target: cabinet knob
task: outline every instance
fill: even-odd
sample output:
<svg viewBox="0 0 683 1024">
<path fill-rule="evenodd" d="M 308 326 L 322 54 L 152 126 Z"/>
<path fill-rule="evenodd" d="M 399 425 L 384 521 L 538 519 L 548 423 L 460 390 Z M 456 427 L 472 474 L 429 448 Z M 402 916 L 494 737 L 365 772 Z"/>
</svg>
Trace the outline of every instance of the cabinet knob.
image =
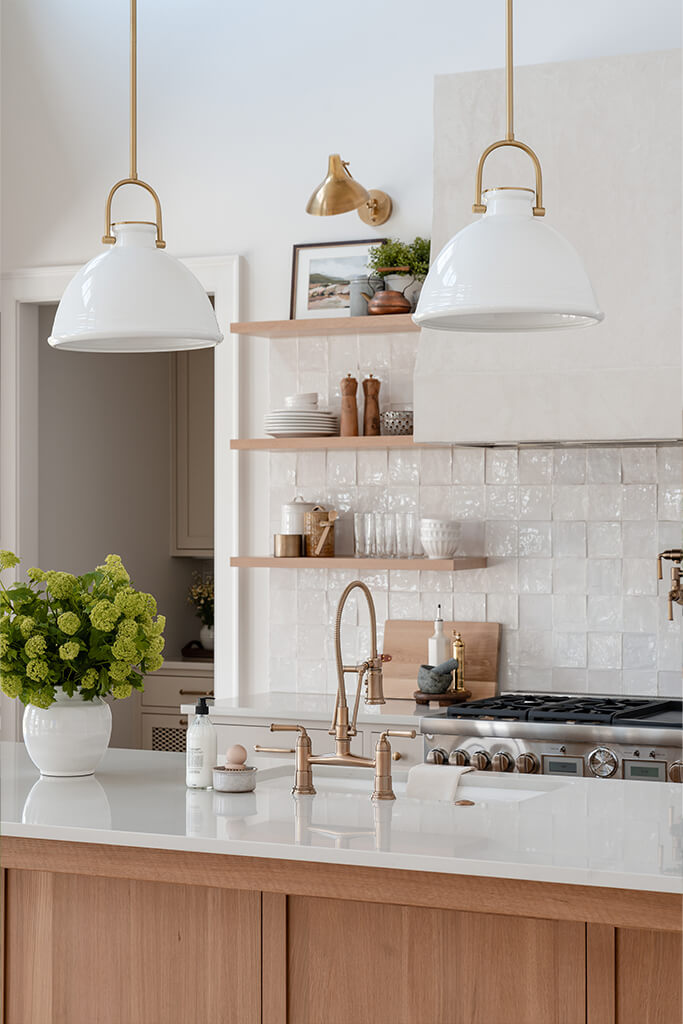
<svg viewBox="0 0 683 1024">
<path fill-rule="evenodd" d="M 179 720 L 179 725 L 182 726 L 187 726 L 188 724 L 188 718 L 186 717 L 181 717 Z"/>
<path fill-rule="evenodd" d="M 392 754 L 392 758 L 394 761 L 398 761 L 402 758 L 402 754 L 398 751 L 394 751 Z"/>
<path fill-rule="evenodd" d="M 213 697 L 214 693 L 213 689 L 209 690 L 198 690 L 180 689 L 179 694 L 184 696 L 186 695 L 190 696 L 207 697 Z"/>
</svg>

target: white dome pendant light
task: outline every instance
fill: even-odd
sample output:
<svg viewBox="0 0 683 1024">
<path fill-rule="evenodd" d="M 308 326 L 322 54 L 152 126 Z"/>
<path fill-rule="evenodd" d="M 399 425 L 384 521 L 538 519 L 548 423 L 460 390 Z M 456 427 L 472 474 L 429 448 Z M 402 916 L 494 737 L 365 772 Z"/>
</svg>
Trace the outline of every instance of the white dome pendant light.
<svg viewBox="0 0 683 1024">
<path fill-rule="evenodd" d="M 95 257 L 80 270 L 67 286 L 57 310 L 49 343 L 56 348 L 84 352 L 155 352 L 197 349 L 215 346 L 222 338 L 211 303 L 200 282 L 181 262 L 164 252 L 161 205 L 155 190 L 137 176 L 137 3 L 130 0 L 130 174 L 112 187 L 106 200 L 104 243 L 113 247 Z M 138 185 L 149 193 L 155 202 L 155 222 L 124 221 L 112 224 L 111 207 L 113 196 L 124 185 Z"/>
<path fill-rule="evenodd" d="M 593 325 L 604 318 L 579 255 L 568 241 L 541 220 L 545 213 L 542 203 L 542 173 L 539 159 L 530 147 L 514 139 L 513 122 L 513 77 L 512 0 L 507 0 L 506 40 L 507 128 L 505 139 L 491 144 L 481 156 L 477 171 L 473 212 L 485 215 L 460 231 L 446 244 L 434 261 L 426 278 L 413 319 L 419 326 L 444 331 L 489 332 L 546 330 Z M 535 191 L 523 188 L 494 188 L 482 193 L 483 166 L 489 154 L 502 147 L 516 147 L 528 154 L 535 167 Z"/>
</svg>

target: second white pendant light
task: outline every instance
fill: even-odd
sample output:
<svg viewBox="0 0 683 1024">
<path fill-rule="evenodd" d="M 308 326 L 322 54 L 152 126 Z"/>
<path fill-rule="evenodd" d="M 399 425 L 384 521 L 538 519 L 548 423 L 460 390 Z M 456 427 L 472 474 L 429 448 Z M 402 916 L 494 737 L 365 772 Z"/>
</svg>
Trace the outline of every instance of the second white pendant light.
<svg viewBox="0 0 683 1024">
<path fill-rule="evenodd" d="M 420 326 L 443 331 L 492 332 L 545 330 L 593 325 L 604 318 L 581 260 L 574 247 L 555 230 L 543 222 L 542 177 L 540 163 L 532 148 L 514 139 L 513 121 L 512 0 L 507 0 L 506 50 L 507 96 L 507 130 L 505 139 L 491 144 L 481 156 L 477 170 L 474 212 L 484 216 L 457 233 L 436 257 L 427 275 L 413 319 Z M 535 170 L 535 190 L 505 187 L 482 191 L 483 166 L 492 151 L 503 147 L 515 147 L 525 152 L 533 162 Z"/>
<path fill-rule="evenodd" d="M 112 247 L 88 262 L 75 276 L 67 287 L 57 310 L 49 343 L 57 349 L 86 352 L 145 352 L 185 350 L 215 346 L 222 338 L 211 303 L 201 284 L 186 266 L 165 252 L 160 201 L 153 188 L 137 176 L 137 17 L 136 0 L 130 0 L 131 27 L 130 78 L 130 175 L 112 186 L 106 202 L 104 243 Z M 125 185 L 137 185 L 146 190 L 155 201 L 155 222 L 112 222 L 111 207 L 116 190 Z"/>
</svg>

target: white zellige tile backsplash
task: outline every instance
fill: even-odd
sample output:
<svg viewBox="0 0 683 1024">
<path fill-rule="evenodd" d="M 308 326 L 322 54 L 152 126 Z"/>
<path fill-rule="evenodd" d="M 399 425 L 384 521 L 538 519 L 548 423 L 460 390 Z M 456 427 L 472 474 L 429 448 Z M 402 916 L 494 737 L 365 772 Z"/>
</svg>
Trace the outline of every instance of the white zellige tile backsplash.
<svg viewBox="0 0 683 1024">
<path fill-rule="evenodd" d="M 464 572 L 405 571 L 277 570 L 270 571 L 270 689 L 331 693 L 336 685 L 332 629 L 338 597 L 348 582 L 359 577 L 373 590 L 381 640 L 385 618 L 432 619 L 440 602 L 445 619 L 500 622 L 503 626 L 500 688 L 677 696 L 681 690 L 681 607 L 674 606 L 674 623 L 667 622 L 668 566 L 663 583 L 656 580 L 657 551 L 681 546 L 683 451 L 679 446 L 646 447 L 497 449 L 427 448 L 418 450 L 270 453 L 270 532 L 279 531 L 280 505 L 297 494 L 339 510 L 337 554 L 353 552 L 352 511 L 413 510 L 420 515 L 451 516 L 463 523 L 462 553 L 488 556 L 487 569 Z M 349 372 L 360 380 L 371 372 L 382 381 L 381 404 L 410 402 L 417 335 L 274 339 L 270 353 L 270 407 L 282 407 L 284 395 L 300 391 L 318 391 L 323 406 L 339 411 L 341 378 Z M 365 606 L 352 595 L 344 617 L 344 659 L 348 663 L 368 654 L 369 640 Z"/>
</svg>

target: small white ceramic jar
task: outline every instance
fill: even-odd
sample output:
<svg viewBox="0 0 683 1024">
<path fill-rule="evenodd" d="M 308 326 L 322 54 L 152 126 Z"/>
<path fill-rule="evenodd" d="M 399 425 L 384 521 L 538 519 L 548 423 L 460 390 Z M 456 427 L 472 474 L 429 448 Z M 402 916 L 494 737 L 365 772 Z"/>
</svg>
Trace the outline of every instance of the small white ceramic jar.
<svg viewBox="0 0 683 1024">
<path fill-rule="evenodd" d="M 304 516 L 307 511 L 312 511 L 317 505 L 312 502 L 307 502 L 300 496 L 296 496 L 291 503 L 282 504 L 281 529 L 281 533 L 289 535 L 304 535 Z"/>
</svg>

